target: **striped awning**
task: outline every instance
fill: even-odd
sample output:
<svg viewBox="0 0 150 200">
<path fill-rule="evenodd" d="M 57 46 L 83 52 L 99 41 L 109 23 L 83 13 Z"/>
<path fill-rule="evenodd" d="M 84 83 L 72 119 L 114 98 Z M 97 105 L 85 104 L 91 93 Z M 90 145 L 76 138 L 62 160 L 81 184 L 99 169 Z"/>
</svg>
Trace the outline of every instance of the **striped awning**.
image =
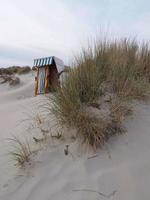
<svg viewBox="0 0 150 200">
<path fill-rule="evenodd" d="M 32 66 L 37 67 L 43 67 L 44 66 L 53 64 L 53 57 L 46 57 L 44 58 L 34 59 L 34 65 Z"/>
<path fill-rule="evenodd" d="M 54 56 L 50 56 L 52 57 L 48 57 L 42 58 L 34 59 L 34 63 L 33 67 L 38 67 L 38 68 L 47 66 L 52 65 L 56 65 L 58 72 L 62 72 L 60 71 L 64 70 L 64 62 L 60 59 Z"/>
</svg>

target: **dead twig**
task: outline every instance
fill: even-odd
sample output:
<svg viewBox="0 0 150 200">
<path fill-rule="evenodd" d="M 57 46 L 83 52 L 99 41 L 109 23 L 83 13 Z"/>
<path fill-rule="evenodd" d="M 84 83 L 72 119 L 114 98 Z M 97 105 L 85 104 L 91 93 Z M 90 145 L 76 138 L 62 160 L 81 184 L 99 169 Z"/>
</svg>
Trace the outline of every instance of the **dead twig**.
<svg viewBox="0 0 150 200">
<path fill-rule="evenodd" d="M 90 159 L 94 158 L 98 156 L 96 153 L 95 155 L 89 156 L 88 159 Z"/>
<path fill-rule="evenodd" d="M 69 145 L 66 145 L 64 150 L 64 154 L 67 155 L 69 154 Z"/>
<path fill-rule="evenodd" d="M 95 190 L 87 189 L 76 189 L 71 191 L 78 192 L 83 192 L 81 191 L 87 192 L 91 192 L 99 194 L 99 195 L 104 197 L 107 198 L 111 198 L 109 197 L 114 196 L 117 191 L 115 190 L 109 194 L 107 195 L 108 194 L 103 194 L 103 193 Z"/>
</svg>

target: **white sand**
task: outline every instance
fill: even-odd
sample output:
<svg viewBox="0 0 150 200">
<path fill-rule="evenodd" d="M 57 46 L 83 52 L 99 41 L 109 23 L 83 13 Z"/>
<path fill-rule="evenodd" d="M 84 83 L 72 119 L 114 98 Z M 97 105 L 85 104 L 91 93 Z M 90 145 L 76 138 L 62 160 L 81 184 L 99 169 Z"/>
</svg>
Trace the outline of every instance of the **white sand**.
<svg viewBox="0 0 150 200">
<path fill-rule="evenodd" d="M 77 150 L 77 145 L 71 141 L 69 149 L 72 154 L 66 156 L 64 154 L 64 148 L 65 144 L 68 144 L 68 141 L 61 141 L 59 145 L 55 140 L 46 149 L 41 151 L 35 156 L 33 156 L 31 164 L 24 169 L 18 171 L 10 160 L 8 155 L 6 155 L 10 147 L 4 139 L 9 137 L 13 134 L 22 136 L 31 134 L 32 130 L 28 130 L 29 121 L 21 122 L 23 120 L 32 113 L 36 113 L 39 103 L 44 100 L 44 96 L 33 97 L 33 82 L 34 78 L 31 76 L 22 76 L 24 83 L 18 88 L 6 91 L 0 92 L 0 200 L 95 200 L 102 199 L 125 200 L 150 200 L 150 155 L 150 105 L 145 103 L 137 105 L 135 111 L 135 115 L 125 123 L 128 130 L 127 134 L 119 136 L 116 136 L 110 139 L 108 145 L 98 152 L 96 157 L 89 159 L 88 160 L 89 154 L 93 155 L 92 152 L 84 154 Z M 88 191 L 87 189 L 97 191 L 109 196 L 109 197 L 93 192 Z M 76 190 L 83 190 L 87 190 L 85 191 L 73 191 Z M 27 82 L 24 80 L 28 78 Z"/>
</svg>

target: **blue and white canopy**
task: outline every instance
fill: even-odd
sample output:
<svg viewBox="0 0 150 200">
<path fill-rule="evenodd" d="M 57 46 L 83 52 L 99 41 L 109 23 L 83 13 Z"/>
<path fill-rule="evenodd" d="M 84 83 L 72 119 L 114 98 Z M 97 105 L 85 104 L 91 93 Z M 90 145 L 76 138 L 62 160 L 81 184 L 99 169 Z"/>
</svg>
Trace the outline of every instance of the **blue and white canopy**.
<svg viewBox="0 0 150 200">
<path fill-rule="evenodd" d="M 37 67 L 43 67 L 51 65 L 56 64 L 56 66 L 59 73 L 60 71 L 64 70 L 64 64 L 62 60 L 54 56 L 50 56 L 52 57 L 48 57 L 42 58 L 34 59 L 34 65 L 32 66 Z"/>
</svg>

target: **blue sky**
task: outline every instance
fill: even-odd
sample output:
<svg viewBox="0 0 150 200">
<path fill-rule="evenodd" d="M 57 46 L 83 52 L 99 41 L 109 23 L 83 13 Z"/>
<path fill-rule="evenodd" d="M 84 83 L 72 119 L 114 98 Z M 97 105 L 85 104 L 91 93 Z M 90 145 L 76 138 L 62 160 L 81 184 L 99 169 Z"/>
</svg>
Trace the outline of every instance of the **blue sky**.
<svg viewBox="0 0 150 200">
<path fill-rule="evenodd" d="M 138 37 L 136 39 L 149 40 L 150 36 L 150 30 L 149 26 L 150 22 L 150 0 L 73 0 L 0 0 L 0 67 L 11 65 L 31 65 L 32 67 L 33 58 L 54 55 L 63 59 L 67 64 L 71 62 L 71 59 L 74 54 L 79 51 L 81 46 L 85 45 L 89 37 L 94 37 L 101 33 L 108 33 L 109 37 Z"/>
</svg>

